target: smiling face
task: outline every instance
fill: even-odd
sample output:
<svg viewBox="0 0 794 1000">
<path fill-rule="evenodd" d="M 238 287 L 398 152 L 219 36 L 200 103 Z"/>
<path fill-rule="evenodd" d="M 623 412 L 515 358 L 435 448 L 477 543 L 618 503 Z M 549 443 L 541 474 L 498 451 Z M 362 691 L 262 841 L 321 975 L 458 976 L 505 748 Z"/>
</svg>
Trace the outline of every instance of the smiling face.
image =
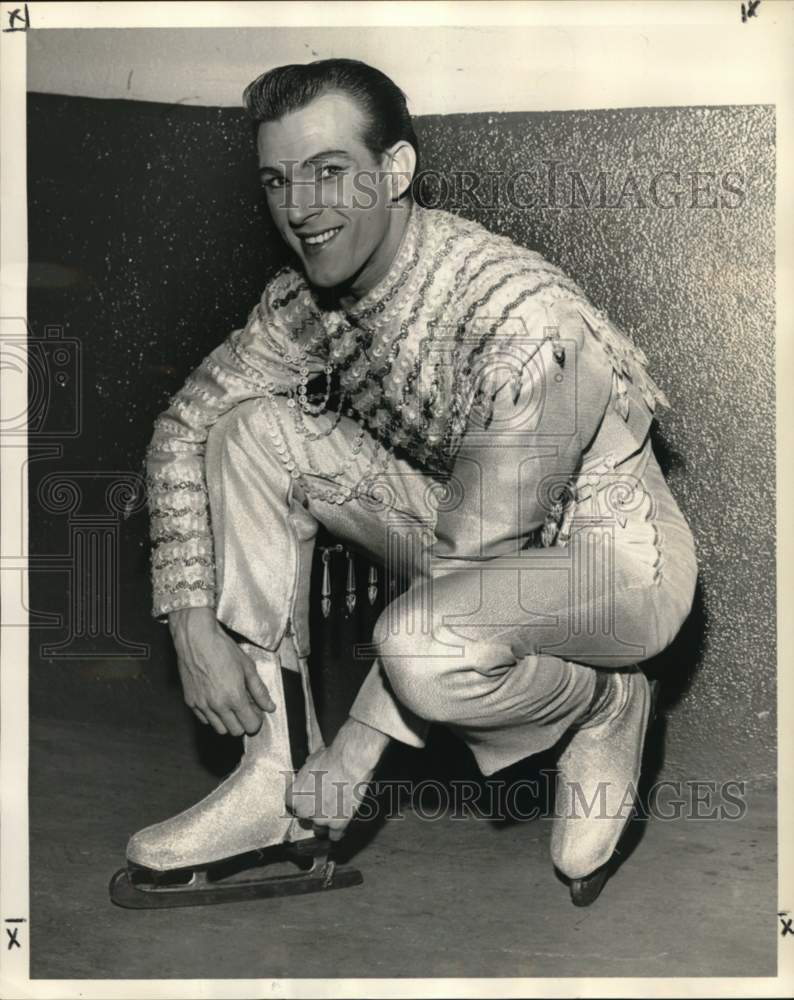
<svg viewBox="0 0 794 1000">
<path fill-rule="evenodd" d="M 286 243 L 300 258 L 310 283 L 321 288 L 335 288 L 354 299 L 366 293 L 386 274 L 397 250 L 408 216 L 409 205 L 396 200 L 409 184 L 416 157 L 409 143 L 398 143 L 377 160 L 364 144 L 365 117 L 356 102 L 345 94 L 331 92 L 316 99 L 305 107 L 258 127 L 257 144 L 260 172 L 273 222 Z"/>
</svg>

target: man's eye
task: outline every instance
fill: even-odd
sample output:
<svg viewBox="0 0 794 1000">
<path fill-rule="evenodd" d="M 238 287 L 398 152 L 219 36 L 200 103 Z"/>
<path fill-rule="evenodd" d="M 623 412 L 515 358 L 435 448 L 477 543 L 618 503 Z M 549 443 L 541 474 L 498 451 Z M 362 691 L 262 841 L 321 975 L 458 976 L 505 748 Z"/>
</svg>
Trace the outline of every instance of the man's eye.
<svg viewBox="0 0 794 1000">
<path fill-rule="evenodd" d="M 319 175 L 321 179 L 324 179 L 342 174 L 345 170 L 344 166 L 329 164 L 322 165 L 319 170 Z"/>
</svg>

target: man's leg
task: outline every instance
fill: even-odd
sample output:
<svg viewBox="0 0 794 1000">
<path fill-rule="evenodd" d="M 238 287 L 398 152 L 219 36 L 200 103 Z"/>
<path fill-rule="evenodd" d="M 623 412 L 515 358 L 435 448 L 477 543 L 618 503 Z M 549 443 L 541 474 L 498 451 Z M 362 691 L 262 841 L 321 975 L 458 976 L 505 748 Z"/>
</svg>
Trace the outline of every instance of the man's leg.
<svg viewBox="0 0 794 1000">
<path fill-rule="evenodd" d="M 614 544 L 613 534 L 601 526 L 576 530 L 569 547 L 556 550 L 530 549 L 488 561 L 435 560 L 431 583 L 424 581 L 405 592 L 385 610 L 374 631 L 381 661 L 397 698 L 421 717 L 447 725 L 469 745 L 483 773 L 489 774 L 552 746 L 570 729 L 575 733 L 560 759 L 557 812 L 551 852 L 556 866 L 574 880 L 590 874 L 610 858 L 633 807 L 650 704 L 648 682 L 635 664 L 659 652 L 683 606 L 674 586 L 654 584 L 651 560 L 637 560 L 634 543 L 642 532 L 626 528 L 632 544 Z M 430 623 L 420 635 L 411 630 L 418 620 Z M 650 540 L 657 534 L 640 512 Z"/>
<path fill-rule="evenodd" d="M 210 433 L 205 455 L 217 576 L 217 618 L 237 634 L 276 704 L 275 712 L 264 714 L 262 727 L 255 736 L 246 736 L 242 765 L 209 797 L 180 815 L 137 833 L 129 843 L 128 859 L 157 870 L 191 865 L 309 835 L 285 811 L 286 778 L 293 767 L 287 729 L 282 670 L 299 673 L 305 697 L 309 751 L 317 752 L 322 744 L 310 690 L 307 663 L 309 648 L 309 590 L 313 549 L 318 523 L 410 577 L 415 575 L 416 533 L 422 531 L 422 507 L 426 482 L 411 466 L 394 459 L 372 479 L 375 444 L 352 420 L 321 417 L 304 421 L 316 441 L 306 443 L 285 400 L 245 402 L 219 419 Z M 352 721 L 335 744 L 334 768 L 349 777 L 351 785 L 368 776 L 390 737 L 421 747 L 427 725 L 397 703 L 376 662 L 367 685 L 367 701 L 373 727 Z M 358 487 L 361 495 L 340 503 L 336 500 Z"/>
<path fill-rule="evenodd" d="M 309 440 L 296 429 L 296 417 L 284 399 L 253 401 L 238 406 L 215 425 L 207 446 L 207 471 L 214 539 L 218 597 L 216 613 L 220 622 L 271 654 L 284 649 L 289 633 L 303 673 L 310 650 L 309 621 L 310 580 L 315 539 L 320 522 L 339 539 L 385 565 L 390 573 L 410 581 L 420 572 L 423 547 L 432 536 L 432 508 L 427 499 L 429 480 L 413 466 L 392 456 L 385 467 L 372 437 L 349 418 L 303 417 L 305 428 L 317 440 Z M 364 684 L 369 721 L 391 738 L 422 747 L 427 725 L 397 703 L 377 661 Z M 284 464 L 294 458 L 297 476 Z M 343 499 L 352 490 L 359 494 Z"/>
</svg>

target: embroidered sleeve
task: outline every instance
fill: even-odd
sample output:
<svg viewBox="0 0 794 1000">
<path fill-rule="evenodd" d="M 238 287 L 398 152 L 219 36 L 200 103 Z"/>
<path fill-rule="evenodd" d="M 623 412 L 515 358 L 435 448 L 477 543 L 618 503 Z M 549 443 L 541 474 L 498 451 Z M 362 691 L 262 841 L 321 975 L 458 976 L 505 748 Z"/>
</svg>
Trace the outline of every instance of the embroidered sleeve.
<svg viewBox="0 0 794 1000">
<path fill-rule="evenodd" d="M 152 551 L 153 616 L 162 620 L 172 610 L 196 606 L 215 606 L 215 569 L 204 461 L 205 445 L 210 428 L 224 413 L 245 400 L 271 393 L 291 392 L 301 374 L 299 368 L 307 366 L 312 374 L 323 369 L 317 358 L 300 362 L 298 349 L 282 316 L 272 281 L 244 328 L 237 330 L 205 358 L 170 401 L 169 407 L 155 420 L 154 430 L 145 459 Z"/>
</svg>

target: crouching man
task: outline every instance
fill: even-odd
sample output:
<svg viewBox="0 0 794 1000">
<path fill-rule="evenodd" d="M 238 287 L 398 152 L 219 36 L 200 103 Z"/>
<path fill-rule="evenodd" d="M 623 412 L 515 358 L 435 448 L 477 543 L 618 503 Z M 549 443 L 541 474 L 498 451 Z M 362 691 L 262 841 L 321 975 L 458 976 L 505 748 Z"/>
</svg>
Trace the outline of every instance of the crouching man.
<svg viewBox="0 0 794 1000">
<path fill-rule="evenodd" d="M 638 664 L 668 646 L 690 611 L 696 574 L 692 536 L 653 455 L 649 432 L 657 405 L 667 403 L 639 349 L 590 303 L 574 282 L 540 255 L 446 211 L 424 209 L 411 198 L 419 146 L 402 91 L 381 72 L 358 61 L 334 59 L 273 69 L 249 84 L 243 99 L 256 125 L 257 162 L 273 222 L 294 259 L 270 281 L 243 328 L 234 332 L 199 365 L 156 422 L 147 460 L 153 551 L 154 614 L 170 624 L 186 701 L 204 724 L 246 740 L 241 765 L 210 796 L 185 812 L 131 837 L 129 863 L 157 872 L 202 867 L 245 852 L 325 834 L 341 838 L 389 740 L 422 747 L 429 723 L 446 725 L 467 743 L 486 776 L 571 736 L 559 761 L 558 808 L 551 843 L 553 863 L 571 879 L 574 902 L 589 902 L 599 890 L 625 824 L 626 789 L 636 786 L 651 703 L 650 687 Z M 371 637 L 378 654 L 346 721 L 330 746 L 323 748 L 313 711 L 307 670 L 309 586 L 314 541 L 319 524 L 398 575 L 405 589 L 384 611 Z M 284 774 L 301 764 L 290 757 L 283 677 L 299 677 L 307 707 L 310 754 L 285 792 Z M 577 794 L 590 801 L 600 785 L 607 788 L 605 816 L 565 808 Z"/>
</svg>

